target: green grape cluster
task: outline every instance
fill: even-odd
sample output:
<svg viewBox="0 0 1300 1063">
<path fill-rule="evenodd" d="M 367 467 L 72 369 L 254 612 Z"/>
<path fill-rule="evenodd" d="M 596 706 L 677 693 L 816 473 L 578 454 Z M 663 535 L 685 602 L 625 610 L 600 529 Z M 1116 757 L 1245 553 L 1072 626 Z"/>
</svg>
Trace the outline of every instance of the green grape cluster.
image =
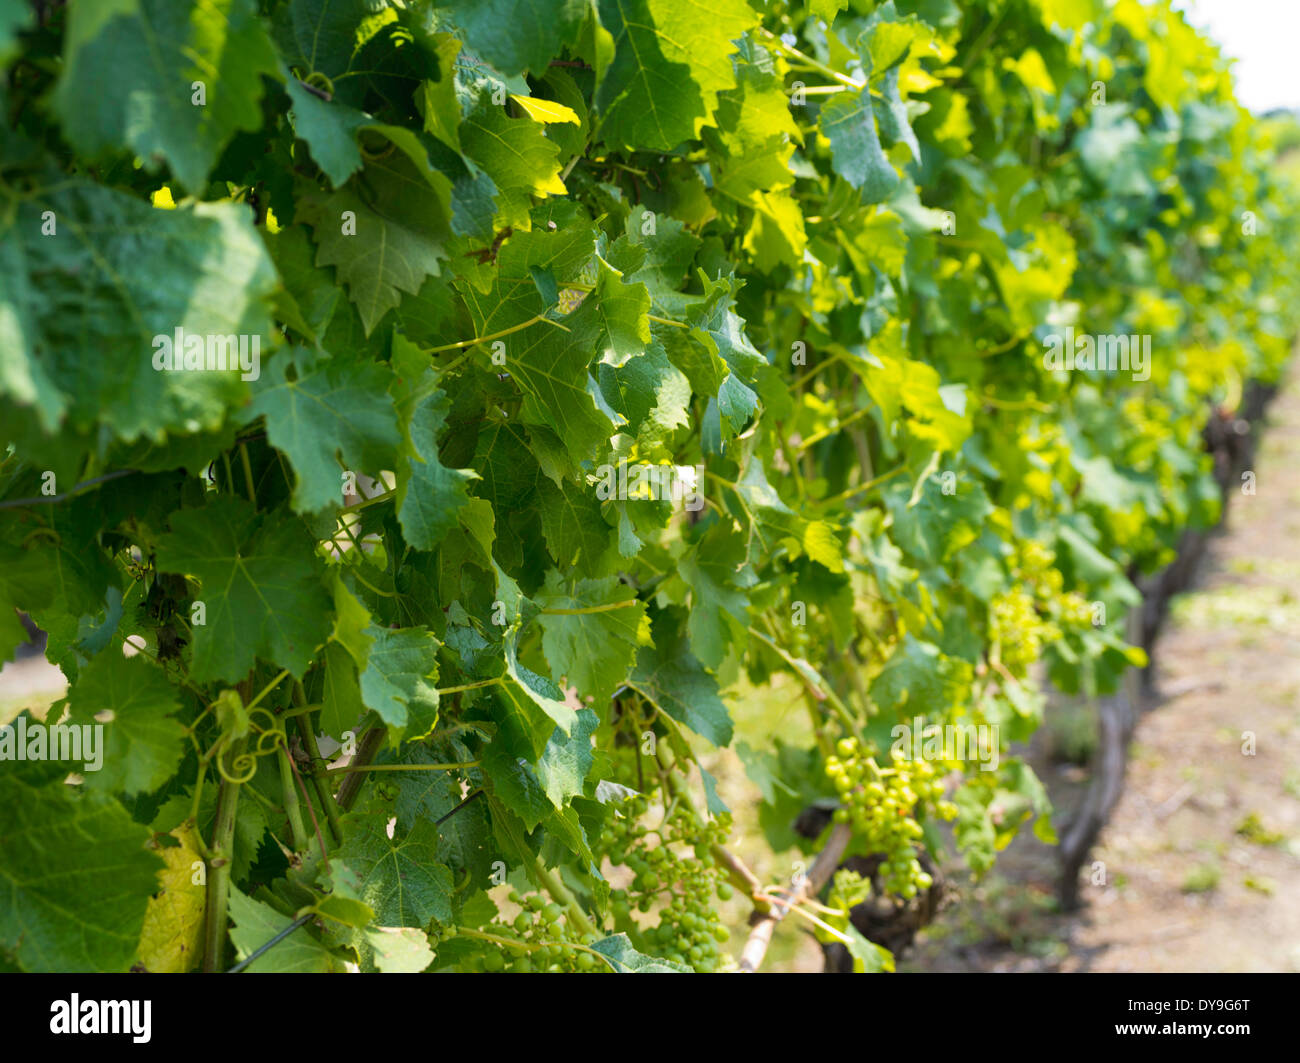
<svg viewBox="0 0 1300 1063">
<path fill-rule="evenodd" d="M 915 844 L 923 835 L 923 828 L 914 815 L 917 809 L 931 803 L 944 818 L 952 818 L 957 808 L 942 799 L 944 785 L 930 762 L 909 760 L 895 754 L 890 769 L 879 769 L 857 738 L 849 736 L 838 741 L 835 753 L 826 758 L 824 770 L 845 805 L 834 813 L 835 822 L 851 823 L 856 834 L 864 840 L 871 851 L 885 854 L 878 871 L 887 891 L 909 899 L 933 885 L 932 877 L 926 873 L 916 856 Z"/>
<path fill-rule="evenodd" d="M 595 972 L 610 969 L 599 957 L 577 946 L 589 948 L 599 938 L 597 934 L 582 934 L 569 925 L 567 915 L 561 905 L 536 892 L 524 895 L 512 890 L 508 899 L 523 910 L 510 921 L 493 922 L 483 929 L 494 939 L 503 939 L 506 943 L 470 958 L 459 967 L 461 971 L 494 973 L 575 972 Z M 455 927 L 443 936 L 453 936 Z"/>
<path fill-rule="evenodd" d="M 1077 592 L 1069 592 L 1060 596 L 1057 600 L 1059 620 L 1071 628 L 1084 628 L 1091 627 L 1093 622 L 1093 615 L 1092 604 L 1082 595 Z"/>
<path fill-rule="evenodd" d="M 713 898 L 728 899 L 734 893 L 714 858 L 712 846 L 725 840 L 731 828 L 729 815 L 707 820 L 688 809 L 677 808 L 668 822 L 652 832 L 641 823 L 649 802 L 640 796 L 627 803 L 624 816 L 612 821 L 602 833 L 601 850 L 613 863 L 625 866 L 634 874 L 629 886 L 611 892 L 611 905 L 617 929 L 626 931 L 639 950 L 705 972 L 716 971 L 725 957 L 720 948 L 729 938 L 729 931 L 719 920 Z M 663 899 L 655 926 L 645 929 L 634 919 L 633 912 L 650 913 Z M 648 836 L 657 835 L 658 845 L 646 845 Z"/>
<path fill-rule="evenodd" d="M 1091 627 L 1092 621 L 1092 605 L 1084 596 L 1075 591 L 1065 592 L 1063 575 L 1055 566 L 1055 553 L 1041 543 L 1031 540 L 1021 543 L 1014 572 L 1022 587 L 994 600 L 994 624 L 1007 634 L 1002 650 L 1001 662 L 1018 677 L 1040 653 L 1043 645 L 1061 637 L 1062 627 L 1075 629 Z M 1047 613 L 1052 619 L 1044 620 L 1041 613 Z"/>
<path fill-rule="evenodd" d="M 990 622 L 991 640 L 996 645 L 1001 663 L 1010 673 L 1018 678 L 1024 677 L 1028 669 L 1040 656 L 1044 643 L 1053 641 L 1060 636 L 1059 629 L 1040 615 L 1034 598 L 1019 587 L 994 596 L 990 608 Z"/>
<path fill-rule="evenodd" d="M 1038 597 L 1051 598 L 1061 595 L 1064 583 L 1062 573 L 1054 567 L 1055 555 L 1053 551 L 1036 540 L 1027 540 L 1021 544 L 1018 553 L 1018 561 L 1015 567 L 1018 578 L 1027 584 L 1032 585 Z"/>
</svg>

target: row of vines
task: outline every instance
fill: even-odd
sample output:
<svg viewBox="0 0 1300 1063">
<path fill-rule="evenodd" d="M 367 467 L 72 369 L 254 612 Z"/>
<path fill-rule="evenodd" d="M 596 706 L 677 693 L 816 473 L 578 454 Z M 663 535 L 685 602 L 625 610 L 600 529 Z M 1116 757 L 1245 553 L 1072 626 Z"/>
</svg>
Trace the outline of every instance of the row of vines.
<svg viewBox="0 0 1300 1063">
<path fill-rule="evenodd" d="M 1215 521 L 1220 498 L 1199 440 L 1212 402 L 1232 411 L 1249 381 L 1275 379 L 1295 330 L 1295 213 L 1270 182 L 1266 137 L 1235 101 L 1224 60 L 1160 0 L 134 0 L 2 3 L 0 41 L 0 657 L 25 638 L 19 610 L 39 624 L 70 687 L 42 720 L 26 712 L 0 733 L 0 964 L 27 970 L 755 970 L 785 917 L 846 948 L 856 970 L 892 969 L 892 955 L 849 923 L 849 909 L 869 897 L 923 901 L 950 850 L 979 875 L 1022 826 L 1054 840 L 1045 789 L 1012 749 L 1042 721 L 1041 676 L 1064 691 L 1106 695 L 1144 655 L 1124 638 L 1137 574 L 1167 565 L 1183 531 Z M 744 749 L 771 847 L 807 872 L 764 883 L 731 848 L 732 818 L 698 757 L 732 741 L 745 690 L 773 685 L 805 703 L 814 739 Z M 891 746 L 897 724 L 991 734 L 997 757 Z M 716 903 L 740 890 L 754 902 L 747 940 L 730 939 Z M 872 859 L 868 875 L 835 869 L 854 856 Z"/>
</svg>

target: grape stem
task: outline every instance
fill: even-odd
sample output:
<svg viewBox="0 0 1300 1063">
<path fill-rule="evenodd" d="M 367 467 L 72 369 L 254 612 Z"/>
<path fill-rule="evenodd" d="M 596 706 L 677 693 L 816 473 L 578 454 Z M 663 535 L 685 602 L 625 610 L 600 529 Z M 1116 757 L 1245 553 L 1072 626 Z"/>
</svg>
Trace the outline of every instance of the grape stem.
<svg viewBox="0 0 1300 1063">
<path fill-rule="evenodd" d="M 457 936 L 469 937 L 489 942 L 507 948 L 517 948 L 532 952 L 553 945 L 557 945 L 562 948 L 588 953 L 599 958 L 616 973 L 620 973 L 617 965 L 611 958 L 592 948 L 579 944 L 561 941 L 534 943 L 524 942 L 498 936 L 469 928 L 458 927 Z"/>
<path fill-rule="evenodd" d="M 386 729 L 381 726 L 372 727 L 363 735 L 356 754 L 352 759 L 350 766 L 368 764 L 378 752 L 386 735 Z M 349 811 L 359 795 L 361 785 L 368 773 L 355 771 L 347 774 L 340 785 L 337 794 L 338 807 L 343 812 Z"/>
<path fill-rule="evenodd" d="M 805 878 L 792 891 L 788 901 L 780 901 L 753 923 L 739 962 L 739 970 L 743 973 L 755 973 L 762 963 L 776 927 L 790 909 L 797 906 L 804 898 L 816 895 L 829 880 L 839 864 L 852 836 L 852 828 L 846 824 L 837 824 L 833 829 L 825 846 L 815 859 Z"/>
<path fill-rule="evenodd" d="M 297 729 L 310 760 L 310 776 L 313 788 L 324 810 L 334 842 L 341 842 L 343 837 L 338 808 L 332 791 L 320 774 L 320 765 L 324 763 L 310 718 L 310 707 L 305 705 L 306 697 L 300 682 L 295 681 L 292 696 L 294 704 L 302 713 L 296 720 Z"/>
<path fill-rule="evenodd" d="M 770 908 L 769 902 L 763 898 L 763 884 L 756 874 L 736 856 L 719 843 L 712 843 L 711 848 L 712 854 L 725 871 L 732 884 L 744 890 L 752 899 L 757 910 L 765 912 Z"/>
<path fill-rule="evenodd" d="M 310 843 L 302 817 L 298 794 L 294 783 L 292 767 L 286 747 L 282 745 L 277 751 L 282 789 L 284 809 L 290 825 L 295 853 L 307 851 Z"/>
<path fill-rule="evenodd" d="M 209 872 L 205 913 L 203 970 L 207 973 L 214 973 L 222 969 L 223 953 L 226 939 L 227 907 L 231 882 L 231 862 L 233 858 L 233 844 L 240 784 L 223 777 L 219 787 L 213 837 L 209 852 L 208 866 Z M 245 739 L 239 738 L 232 747 L 232 757 L 237 758 L 243 751 Z"/>
</svg>

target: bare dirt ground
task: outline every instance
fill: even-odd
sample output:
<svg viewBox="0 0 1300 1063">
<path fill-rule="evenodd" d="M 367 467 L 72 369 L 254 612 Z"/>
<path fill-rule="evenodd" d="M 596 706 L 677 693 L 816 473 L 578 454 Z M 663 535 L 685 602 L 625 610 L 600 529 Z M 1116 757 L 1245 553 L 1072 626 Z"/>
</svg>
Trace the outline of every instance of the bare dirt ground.
<svg viewBox="0 0 1300 1063">
<path fill-rule="evenodd" d="M 1056 911 L 1054 850 L 1027 837 L 1016 840 L 986 882 L 972 887 L 924 934 L 902 967 L 913 970 L 1010 970 L 1199 972 L 1300 971 L 1300 373 L 1295 371 L 1270 408 L 1255 463 L 1256 493 L 1233 498 L 1226 525 L 1216 534 L 1191 592 L 1177 599 L 1155 655 L 1160 699 L 1147 705 L 1135 737 L 1123 796 L 1093 855 L 1095 881 L 1083 886 L 1084 909 L 1071 916 Z M 1058 808 L 1069 809 L 1083 788 L 1083 770 L 1049 762 L 1039 744 L 1031 754 Z"/>
</svg>

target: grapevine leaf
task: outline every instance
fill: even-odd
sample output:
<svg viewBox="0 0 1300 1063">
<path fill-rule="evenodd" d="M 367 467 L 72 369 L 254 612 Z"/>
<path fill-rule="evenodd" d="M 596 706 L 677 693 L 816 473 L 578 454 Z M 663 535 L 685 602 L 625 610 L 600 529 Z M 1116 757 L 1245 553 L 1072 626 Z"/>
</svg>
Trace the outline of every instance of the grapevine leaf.
<svg viewBox="0 0 1300 1063">
<path fill-rule="evenodd" d="M 664 959 L 648 956 L 637 951 L 626 934 L 619 933 L 602 939 L 593 944 L 592 948 L 607 958 L 616 973 L 691 973 L 691 967 Z"/>
<path fill-rule="evenodd" d="M 911 127 L 905 102 L 902 100 L 899 89 L 899 67 L 892 67 L 881 82 L 881 90 L 884 97 L 883 106 L 877 102 L 875 112 L 878 126 L 880 131 L 889 142 L 904 142 L 912 153 L 913 159 L 919 162 L 921 157 L 920 145 Z"/>
<path fill-rule="evenodd" d="M 864 89 L 839 93 L 829 98 L 822 106 L 818 127 L 831 144 L 833 170 L 861 192 L 862 203 L 876 203 L 885 201 L 898 184 L 898 175 L 886 156 L 880 142 L 872 102 L 868 91 Z"/>
<path fill-rule="evenodd" d="M 185 744 L 185 728 L 172 716 L 179 708 L 175 690 L 160 671 L 140 656 L 129 659 L 108 647 L 82 669 L 67 698 L 71 707 L 70 723 L 83 728 L 96 726 L 96 716 L 110 710 L 112 721 L 99 724 L 103 737 L 97 753 L 101 766 L 95 771 L 88 762 L 83 771 L 88 790 L 102 789 L 130 794 L 155 791 L 177 771 Z"/>
<path fill-rule="evenodd" d="M 717 779 L 700 765 L 700 773 L 706 797 L 706 806 L 710 814 L 715 816 L 722 815 L 727 815 L 732 812 L 719 795 L 717 789 Z"/>
<path fill-rule="evenodd" d="M 488 791 L 487 796 L 492 822 L 493 834 L 501 851 L 524 869 L 530 880 L 536 884 L 538 879 L 534 858 L 535 854 L 529 843 L 527 829 L 517 815 L 494 793 Z"/>
<path fill-rule="evenodd" d="M 505 639 L 505 657 L 508 675 L 511 681 L 503 684 L 502 691 L 506 700 L 515 701 L 520 694 L 538 707 L 567 734 L 571 734 L 577 722 L 576 709 L 565 700 L 563 691 L 551 680 L 534 673 L 519 663 L 517 657 L 516 634 L 512 632 Z"/>
<path fill-rule="evenodd" d="M 893 956 L 888 950 L 864 937 L 850 922 L 842 929 L 847 939 L 844 943 L 852 958 L 855 973 L 870 973 L 891 972 L 895 969 Z"/>
<path fill-rule="evenodd" d="M 543 533 L 550 551 L 559 563 L 568 566 L 578 566 L 585 571 L 594 571 L 610 544 L 610 529 L 603 518 L 600 505 L 593 493 L 566 481 L 557 488 L 548 484 L 542 489 L 540 509 Z"/>
<path fill-rule="evenodd" d="M 614 57 L 597 92 L 597 109 L 602 112 L 601 136 L 612 146 L 670 151 L 683 141 L 693 139 L 716 109 L 718 93 L 736 84 L 730 55 L 734 50 L 732 43 L 754 25 L 757 17 L 745 0 L 713 0 L 705 14 L 673 0 L 600 0 L 600 21 L 614 40 Z"/>
<path fill-rule="evenodd" d="M 252 973 L 324 973 L 341 972 L 344 968 L 341 961 L 304 926 L 298 928 L 250 964 L 245 970 Z M 290 926 L 293 920 L 265 903 L 248 897 L 236 887 L 231 886 L 228 907 L 233 926 L 229 937 L 235 946 L 238 959 L 242 961 Z"/>
<path fill-rule="evenodd" d="M 931 477 L 920 486 L 919 493 L 908 483 L 897 480 L 881 489 L 884 500 L 893 520 L 892 537 L 910 558 L 927 565 L 938 565 L 975 539 L 980 525 L 990 512 L 991 506 L 982 488 L 968 479 L 959 480 L 954 493 L 946 494 L 940 483 Z"/>
<path fill-rule="evenodd" d="M 24 199 L 8 224 L 0 220 L 0 246 L 7 283 L 0 300 L 0 391 L 21 403 L 33 405 L 45 431 L 105 425 L 125 441 L 142 436 L 160 442 L 169 434 L 218 429 L 228 409 L 241 404 L 258 364 L 251 354 L 266 345 L 271 330 L 267 304 L 275 284 L 273 267 L 243 209 L 226 202 L 164 212 L 118 192 L 74 179 Z M 227 370 L 184 371 L 187 351 L 178 351 L 174 368 L 157 369 L 179 335 L 186 347 L 198 342 L 198 365 L 226 363 Z M 245 374 L 238 365 L 241 337 L 251 367 Z"/>
<path fill-rule="evenodd" d="M 550 427 L 565 444 L 575 461 L 584 461 L 605 448 L 614 429 L 611 418 L 598 408 L 592 394 L 595 389 L 589 371 L 599 328 L 599 318 L 594 306 L 586 302 L 564 320 L 562 326 L 539 324 L 519 334 L 507 343 L 507 369 L 525 395 L 523 414 L 524 420 Z"/>
<path fill-rule="evenodd" d="M 393 378 L 391 372 L 377 363 L 318 358 L 306 348 L 298 347 L 274 359 L 255 389 L 254 400 L 246 415 L 248 422 L 264 415 L 271 444 L 287 455 L 296 474 L 292 506 L 300 513 L 313 513 L 342 502 L 343 471 L 377 476 L 380 470 L 393 467 L 400 438 L 395 422 L 393 402 L 385 390 Z"/>
<path fill-rule="evenodd" d="M 181 843 L 175 846 L 160 846 L 158 852 L 167 866 L 157 873 L 159 890 L 148 902 L 139 943 L 139 960 L 152 973 L 187 973 L 197 965 L 201 956 L 203 919 L 206 899 L 205 885 L 195 882 L 196 866 L 202 866 L 202 859 L 196 847 L 196 838 L 191 828 L 171 835 Z"/>
<path fill-rule="evenodd" d="M 220 152 L 237 131 L 258 129 L 262 121 L 262 76 L 278 73 L 278 60 L 260 20 L 255 0 L 221 0 L 205 4 L 168 0 L 137 0 L 129 6 L 117 5 L 107 20 L 90 5 L 72 6 L 62 73 L 52 98 L 68 139 L 83 153 L 93 156 L 107 148 L 128 147 L 154 169 L 161 158 L 186 188 L 199 193 Z"/>
<path fill-rule="evenodd" d="M 33 612 L 39 611 L 52 602 L 56 591 L 50 566 L 33 562 L 31 552 L 0 542 L 0 657 L 7 661 L 19 645 L 28 641 L 28 633 L 18 618 L 18 610 Z"/>
<path fill-rule="evenodd" d="M 522 758 L 512 756 L 501 741 L 493 741 L 482 751 L 481 760 L 491 782 L 492 793 L 517 817 L 527 831 L 534 831 L 556 809 L 532 766 Z"/>
<path fill-rule="evenodd" d="M 144 847 L 149 831 L 132 820 L 117 800 L 97 794 L 79 794 L 56 778 L 38 787 L 11 771 L 0 776 L 0 942 L 27 971 L 85 972 L 122 970 L 134 960 L 149 896 L 156 891 L 160 859 Z"/>
<path fill-rule="evenodd" d="M 691 388 L 686 376 L 668 360 L 662 344 L 655 342 L 643 353 L 616 364 L 603 359 L 598 368 L 600 386 L 605 399 L 613 409 L 626 419 L 628 432 L 637 434 L 647 443 L 663 438 L 675 429 L 689 425 Z"/>
<path fill-rule="evenodd" d="M 549 60 L 557 56 L 565 45 L 573 43 L 579 28 L 587 14 L 588 0 L 559 0 L 542 4 L 534 0 L 435 0 L 435 7 L 447 10 L 471 49 L 503 74 L 510 76 L 529 70 L 537 74 L 543 73 Z"/>
<path fill-rule="evenodd" d="M 748 624 L 748 600 L 744 592 L 734 585 L 746 558 L 745 542 L 724 526 L 718 525 L 687 553 L 679 565 L 680 576 L 692 590 L 693 598 L 688 624 L 692 649 L 707 666 L 716 667 L 722 662 L 732 638 L 732 626 L 727 617 L 742 627 Z"/>
<path fill-rule="evenodd" d="M 398 376 L 392 387 L 403 437 L 403 445 L 397 464 L 397 512 L 405 540 L 419 550 L 432 550 L 458 522 L 458 510 L 469 501 L 467 484 L 479 476 L 474 470 L 448 469 L 441 461 L 437 440 L 445 424 L 451 401 L 438 385 L 438 376 L 427 364 L 427 357 L 401 336 L 394 338 L 393 366 Z"/>
<path fill-rule="evenodd" d="M 492 103 L 489 94 L 483 94 L 477 107 L 463 118 L 459 132 L 463 153 L 489 174 L 496 185 L 503 190 L 520 189 L 537 196 L 563 195 L 566 190 L 560 175 L 559 146 L 545 135 L 544 126 L 530 118 L 510 118 L 502 107 Z"/>
<path fill-rule="evenodd" d="M 316 266 L 314 262 L 315 253 L 306 226 L 292 225 L 275 234 L 265 233 L 264 238 L 282 285 L 275 298 L 277 316 L 303 337 L 319 347 L 344 295 L 334 283 L 330 271 Z"/>
<path fill-rule="evenodd" d="M 325 734 L 338 738 L 354 726 L 364 712 L 356 663 L 342 646 L 330 641 L 324 648 L 324 669 L 320 728 Z"/>
<path fill-rule="evenodd" d="M 434 34 L 428 45 L 437 57 L 440 76 L 436 79 L 426 79 L 415 101 L 423 117 L 425 130 L 460 155 L 459 125 L 462 116 L 457 94 L 455 73 L 457 58 L 462 43 L 452 34 Z"/>
<path fill-rule="evenodd" d="M 908 634 L 870 685 L 871 699 L 880 707 L 903 718 L 911 715 L 942 717 L 964 701 L 970 680 L 970 665 L 966 662 L 945 657 L 935 646 L 919 641 Z"/>
<path fill-rule="evenodd" d="M 196 597 L 206 605 L 206 624 L 194 626 L 192 673 L 197 682 L 236 681 L 243 678 L 259 656 L 301 677 L 310 665 L 315 649 L 329 634 L 328 602 L 311 538 L 301 524 L 281 513 L 260 518 L 249 504 L 228 496 L 214 499 L 204 508 L 178 511 L 171 516 L 171 532 L 159 540 L 156 559 L 159 570 L 192 576 L 202 583 Z"/>
<path fill-rule="evenodd" d="M 570 736 L 556 728 L 537 763 L 536 773 L 545 792 L 557 810 L 565 807 L 572 797 L 583 794 L 585 781 L 593 763 L 591 737 L 599 723 L 599 717 L 591 709 L 582 709 L 577 714 L 577 721 Z"/>
<path fill-rule="evenodd" d="M 554 676 L 564 676 L 566 684 L 576 687 L 580 697 L 592 697 L 596 704 L 605 704 L 627 677 L 638 647 L 650 641 L 644 603 L 638 601 L 632 588 L 612 577 L 600 580 L 580 580 L 570 590 L 557 571 L 553 569 L 548 575 L 544 591 L 533 598 L 542 611 L 537 621 L 542 630 L 543 649 Z"/>
<path fill-rule="evenodd" d="M 647 316 L 651 303 L 649 293 L 644 284 L 627 282 L 621 273 L 602 259 L 598 261 L 598 274 L 595 297 L 599 311 L 604 340 L 613 356 L 613 364 L 618 365 L 644 350 L 652 337 Z M 608 352 L 604 361 L 610 361 Z"/>
<path fill-rule="evenodd" d="M 34 10 L 21 0 L 5 0 L 0 6 L 0 65 L 6 65 L 17 52 L 17 34 L 30 26 L 34 17 Z"/>
<path fill-rule="evenodd" d="M 402 292 L 416 294 L 428 277 L 438 275 L 449 235 L 450 183 L 428 182 L 406 155 L 398 152 L 384 159 L 373 161 L 345 187 L 325 198 L 310 194 L 300 205 L 300 215 L 312 227 L 318 249 L 316 265 L 335 265 L 339 281 L 346 286 L 368 336 L 388 310 L 399 304 Z M 385 203 L 382 213 L 370 205 L 372 201 Z"/>
<path fill-rule="evenodd" d="M 652 623 L 654 644 L 639 649 L 635 669 L 628 681 L 629 685 L 667 714 L 719 747 L 729 744 L 733 733 L 732 722 L 726 706 L 719 696 L 718 684 L 691 651 L 670 613 L 662 613 Z"/>
<path fill-rule="evenodd" d="M 438 833 L 432 823 L 421 820 L 408 831 L 398 831 L 389 824 L 389 813 L 381 806 L 350 813 L 343 820 L 345 841 L 338 855 L 358 876 L 358 897 L 375 911 L 379 925 L 393 927 L 425 927 L 432 919 L 445 923 L 451 921 L 452 874 L 448 867 L 437 860 Z"/>
<path fill-rule="evenodd" d="M 473 885 L 489 887 L 492 868 L 491 828 L 486 802 L 471 799 L 467 805 L 460 781 L 451 773 L 435 771 L 394 772 L 398 791 L 394 808 L 400 828 L 409 830 L 421 819 L 436 823 L 439 835 L 438 856 L 460 877 L 462 872 L 469 872 Z M 422 745 L 410 745 L 398 759 L 402 763 L 419 764 L 436 762 L 439 758 Z M 459 810 L 442 824 L 436 822 L 459 806 Z"/>
<path fill-rule="evenodd" d="M 405 739 L 415 739 L 427 735 L 437 723 L 439 698 L 435 684 L 438 673 L 438 640 L 423 627 L 392 630 L 372 625 L 364 634 L 373 640 L 365 669 L 360 675 L 360 693 L 365 705 L 379 714 L 388 727 L 391 745 L 395 746 Z"/>
<path fill-rule="evenodd" d="M 424 970 L 434 960 L 434 953 L 423 930 L 409 927 L 398 928 L 388 927 L 377 927 L 366 931 L 365 938 L 373 952 L 373 964 L 382 973 L 417 973 Z"/>
</svg>

